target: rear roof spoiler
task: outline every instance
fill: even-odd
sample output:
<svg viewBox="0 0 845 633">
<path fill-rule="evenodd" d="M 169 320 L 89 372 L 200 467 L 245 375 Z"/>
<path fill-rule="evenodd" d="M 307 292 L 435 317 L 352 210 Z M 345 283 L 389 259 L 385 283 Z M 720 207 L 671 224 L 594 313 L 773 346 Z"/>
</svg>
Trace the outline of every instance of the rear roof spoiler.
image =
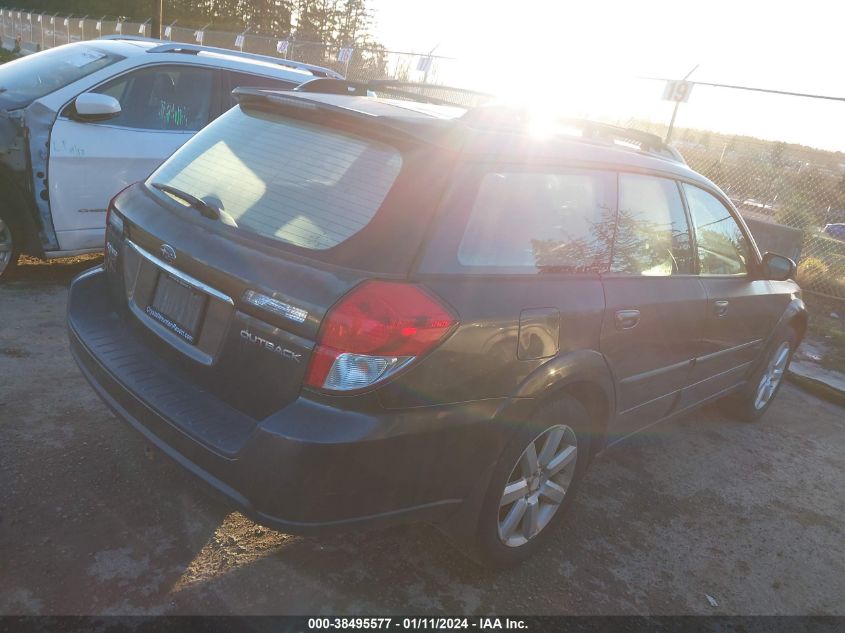
<svg viewBox="0 0 845 633">
<path fill-rule="evenodd" d="M 493 99 L 494 95 L 482 92 L 449 86 L 393 80 L 375 80 L 361 82 L 323 78 L 306 82 L 294 89 L 294 91 L 329 94 L 338 94 L 354 96 L 382 96 L 391 97 L 436 105 L 442 105 L 462 107 L 471 107 Z"/>
<path fill-rule="evenodd" d="M 237 87 L 232 91 L 232 95 L 241 106 L 264 104 L 299 118 L 303 117 L 308 118 L 319 113 L 348 120 L 354 120 L 357 124 L 370 129 L 388 133 L 392 136 L 415 142 L 436 143 L 437 139 L 431 134 L 432 130 L 446 129 L 453 120 L 443 120 L 435 118 L 422 118 L 412 123 L 387 116 L 377 116 L 338 105 L 308 98 L 306 94 L 297 94 L 296 90 L 281 91 L 267 88 Z"/>
</svg>

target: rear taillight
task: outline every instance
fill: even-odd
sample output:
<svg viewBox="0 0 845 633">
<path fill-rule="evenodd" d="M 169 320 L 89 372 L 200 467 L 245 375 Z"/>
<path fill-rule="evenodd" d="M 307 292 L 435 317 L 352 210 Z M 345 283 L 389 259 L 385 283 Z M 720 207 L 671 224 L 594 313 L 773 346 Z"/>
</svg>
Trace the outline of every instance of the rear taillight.
<svg viewBox="0 0 845 633">
<path fill-rule="evenodd" d="M 334 391 L 348 391 L 369 387 L 389 377 L 427 352 L 442 340 L 457 323 L 456 317 L 447 306 L 419 286 L 397 282 L 379 281 L 367 281 L 358 286 L 340 300 L 326 315 L 321 326 L 306 378 L 306 384 L 311 387 Z"/>
</svg>

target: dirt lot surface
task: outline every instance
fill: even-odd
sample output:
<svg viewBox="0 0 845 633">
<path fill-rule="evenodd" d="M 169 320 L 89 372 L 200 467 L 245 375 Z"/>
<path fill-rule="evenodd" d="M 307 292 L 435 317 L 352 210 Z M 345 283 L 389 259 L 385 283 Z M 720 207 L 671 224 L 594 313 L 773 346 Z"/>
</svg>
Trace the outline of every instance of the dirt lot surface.
<svg viewBox="0 0 845 633">
<path fill-rule="evenodd" d="M 608 452 L 593 464 L 570 514 L 549 549 L 519 569 L 502 573 L 484 572 L 459 556 L 435 530 L 423 526 L 316 539 L 293 537 L 262 528 L 229 509 L 188 474 L 149 447 L 141 437 L 109 412 L 81 377 L 68 352 L 64 324 L 66 286 L 72 275 L 97 261 L 89 260 L 68 265 L 24 264 L 16 281 L 0 289 L 0 614 L 80 614 L 232 613 L 243 614 L 393 613 L 606 614 L 845 614 L 845 411 L 787 384 L 763 422 L 752 425 L 733 424 L 712 408 L 663 426 Z"/>
</svg>

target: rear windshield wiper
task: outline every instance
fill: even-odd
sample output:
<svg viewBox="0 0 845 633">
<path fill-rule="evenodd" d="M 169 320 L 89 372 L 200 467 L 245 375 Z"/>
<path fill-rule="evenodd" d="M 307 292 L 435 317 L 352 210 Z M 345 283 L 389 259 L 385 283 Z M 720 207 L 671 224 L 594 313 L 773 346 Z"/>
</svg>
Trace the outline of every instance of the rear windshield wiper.
<svg viewBox="0 0 845 633">
<path fill-rule="evenodd" d="M 221 213 L 219 209 L 213 205 L 201 199 L 170 185 L 159 183 L 151 183 L 151 186 L 186 202 L 193 208 L 198 211 L 205 217 L 217 220 L 221 220 Z"/>
</svg>

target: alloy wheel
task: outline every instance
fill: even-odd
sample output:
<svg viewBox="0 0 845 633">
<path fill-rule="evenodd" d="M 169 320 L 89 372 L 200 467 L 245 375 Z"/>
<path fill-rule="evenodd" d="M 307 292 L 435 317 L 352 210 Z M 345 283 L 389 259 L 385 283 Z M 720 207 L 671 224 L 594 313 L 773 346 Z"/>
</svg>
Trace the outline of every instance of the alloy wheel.
<svg viewBox="0 0 845 633">
<path fill-rule="evenodd" d="M 766 370 L 761 378 L 757 391 L 754 405 L 755 409 L 759 410 L 765 407 L 771 399 L 782 379 L 785 372 L 790 352 L 790 345 L 788 341 L 781 342 L 781 344 L 770 358 Z"/>
<path fill-rule="evenodd" d="M 577 439 L 574 431 L 566 425 L 555 425 L 543 432 L 526 447 L 513 469 L 500 499 L 498 533 L 502 544 L 511 547 L 519 547 L 538 535 L 549 523 L 558 511 L 565 498 L 574 477 L 577 458 Z"/>
</svg>

